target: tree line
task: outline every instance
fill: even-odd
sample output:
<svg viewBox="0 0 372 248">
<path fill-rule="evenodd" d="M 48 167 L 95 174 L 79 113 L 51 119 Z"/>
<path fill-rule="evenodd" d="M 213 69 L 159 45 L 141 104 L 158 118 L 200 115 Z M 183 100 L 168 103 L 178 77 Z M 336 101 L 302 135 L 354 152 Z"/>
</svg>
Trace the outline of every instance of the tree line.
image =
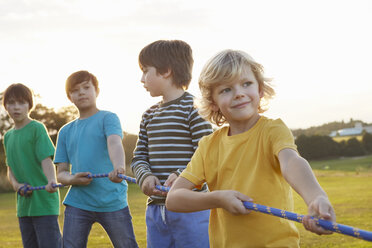
<svg viewBox="0 0 372 248">
<path fill-rule="evenodd" d="M 297 137 L 295 140 L 298 150 L 301 155 L 308 160 L 322 159 L 329 158 L 333 158 L 345 156 L 346 157 L 361 156 L 363 155 L 372 154 L 372 134 L 365 132 L 363 136 L 361 141 L 354 137 L 347 140 L 343 140 L 340 142 L 335 141 L 330 137 L 326 135 L 312 135 L 308 136 L 303 134 Z"/>
</svg>

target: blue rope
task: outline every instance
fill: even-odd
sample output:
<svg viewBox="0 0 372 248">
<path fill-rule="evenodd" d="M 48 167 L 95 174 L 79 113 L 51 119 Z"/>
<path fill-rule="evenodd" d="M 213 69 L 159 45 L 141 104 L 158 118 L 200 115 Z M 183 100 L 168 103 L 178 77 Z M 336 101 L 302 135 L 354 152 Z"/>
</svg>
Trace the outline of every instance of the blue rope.
<svg viewBox="0 0 372 248">
<path fill-rule="evenodd" d="M 317 218 L 310 217 L 315 220 L 317 224 L 327 230 L 351 236 L 368 241 L 372 242 L 372 232 L 367 231 L 359 229 L 349 226 Z M 276 216 L 282 218 L 287 219 L 301 223 L 303 219 L 304 215 L 302 215 L 295 213 L 275 208 L 269 207 L 251 202 L 243 201 L 244 206 L 248 209 L 259 212 L 267 214 Z"/>
<path fill-rule="evenodd" d="M 99 174 L 90 174 L 86 176 L 89 178 L 99 178 L 108 177 L 109 174 L 107 173 L 103 173 Z M 118 177 L 123 179 L 127 181 L 132 183 L 136 183 L 136 179 L 122 174 L 119 174 Z M 160 186 L 162 185 L 156 185 L 155 187 L 159 190 L 165 192 L 169 192 L 170 187 Z M 45 189 L 46 186 L 38 186 L 34 187 L 28 186 L 27 189 L 32 191 L 35 190 L 41 190 Z M 55 184 L 51 186 L 55 188 L 58 187 L 63 187 L 66 185 L 59 184 Z"/>
</svg>

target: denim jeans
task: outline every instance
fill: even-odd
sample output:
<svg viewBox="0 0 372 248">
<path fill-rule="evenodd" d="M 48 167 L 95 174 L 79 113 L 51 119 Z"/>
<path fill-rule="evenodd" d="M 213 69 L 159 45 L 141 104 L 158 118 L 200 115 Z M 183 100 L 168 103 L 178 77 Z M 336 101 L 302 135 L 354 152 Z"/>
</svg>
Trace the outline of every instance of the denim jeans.
<svg viewBox="0 0 372 248">
<path fill-rule="evenodd" d="M 210 210 L 206 210 L 197 212 L 185 213 L 178 213 L 167 210 L 164 205 L 148 205 L 146 211 L 147 241 L 147 248 L 209 248 L 209 239 L 208 230 Z"/>
<path fill-rule="evenodd" d="M 48 215 L 46 216 L 18 217 L 22 239 L 23 245 L 24 248 L 46 248 L 55 247 L 57 248 L 62 247 L 62 240 L 58 222 L 58 215 Z"/>
<path fill-rule="evenodd" d="M 87 247 L 88 236 L 93 225 L 96 221 L 104 228 L 110 238 L 112 243 L 115 248 L 125 247 L 126 248 L 137 248 L 138 246 L 135 239 L 130 212 L 128 207 L 117 211 L 109 212 L 100 212 L 88 211 L 66 205 L 65 214 L 63 233 L 63 246 L 66 248 L 78 248 Z"/>
</svg>

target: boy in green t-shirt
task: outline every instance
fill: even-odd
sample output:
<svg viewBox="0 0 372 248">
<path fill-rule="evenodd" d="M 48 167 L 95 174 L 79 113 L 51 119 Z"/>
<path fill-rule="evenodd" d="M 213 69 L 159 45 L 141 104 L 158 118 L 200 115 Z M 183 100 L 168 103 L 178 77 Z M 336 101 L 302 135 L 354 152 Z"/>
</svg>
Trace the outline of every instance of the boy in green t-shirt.
<svg viewBox="0 0 372 248">
<path fill-rule="evenodd" d="M 54 154 L 54 147 L 43 124 L 30 118 L 29 114 L 33 107 L 33 99 L 32 92 L 29 88 L 22 84 L 11 84 L 5 91 L 3 97 L 3 104 L 8 114 L 14 123 L 14 127 L 4 134 L 4 144 L 8 174 L 8 178 L 15 191 L 18 192 L 17 197 L 17 214 L 24 247 L 62 247 L 62 240 L 58 221 L 59 209 L 59 190 L 52 185 L 56 183 L 56 177 L 55 168 L 51 158 Z M 46 190 L 33 191 L 27 191 L 27 185 L 37 186 L 46 185 Z"/>
</svg>

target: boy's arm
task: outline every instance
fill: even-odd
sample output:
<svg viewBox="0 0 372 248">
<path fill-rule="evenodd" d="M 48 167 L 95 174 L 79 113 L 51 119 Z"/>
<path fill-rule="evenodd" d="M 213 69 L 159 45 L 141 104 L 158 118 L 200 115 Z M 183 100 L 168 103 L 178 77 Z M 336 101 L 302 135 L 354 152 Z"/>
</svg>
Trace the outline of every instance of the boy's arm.
<svg viewBox="0 0 372 248">
<path fill-rule="evenodd" d="M 204 136 L 211 134 L 213 131 L 211 124 L 205 120 L 198 114 L 198 110 L 194 108 L 193 108 L 189 116 L 189 122 L 190 132 L 191 134 L 194 151 L 197 149 L 199 140 Z"/>
<path fill-rule="evenodd" d="M 17 179 L 15 177 L 10 167 L 8 167 L 7 172 L 8 177 L 9 181 L 11 184 L 14 190 L 22 196 L 30 196 L 32 193 L 32 191 L 28 191 L 23 188 L 22 190 L 21 187 L 28 185 L 24 183 L 19 183 Z"/>
<path fill-rule="evenodd" d="M 20 183 L 19 183 L 15 177 L 10 167 L 8 165 L 7 169 L 7 173 L 8 179 L 13 188 L 13 190 L 17 192 L 20 187 L 24 185 Z"/>
<path fill-rule="evenodd" d="M 321 187 L 316 179 L 308 162 L 303 158 L 293 149 L 284 149 L 279 152 L 278 156 L 281 170 L 283 176 L 296 192 L 301 195 L 308 207 L 309 216 L 316 216 L 316 217 L 332 221 L 336 221 L 335 213 L 326 193 Z M 314 220 L 311 220 L 308 215 L 303 222 L 304 225 L 307 230 L 320 234 L 328 234 L 332 233 L 316 225 Z"/>
<path fill-rule="evenodd" d="M 160 185 L 160 181 L 152 173 L 149 162 L 148 140 L 145 123 L 146 113 L 142 116 L 142 120 L 140 125 L 140 129 L 136 146 L 131 164 L 131 168 L 136 178 L 138 183 L 142 190 L 146 195 L 151 195 L 152 190 L 148 187 L 154 186 L 154 188 L 156 183 Z M 152 179 L 147 179 L 146 185 L 143 184 L 145 180 L 150 175 Z M 147 189 L 147 190 L 143 188 L 144 185 Z"/>
<path fill-rule="evenodd" d="M 196 185 L 191 182 L 183 177 L 179 177 L 174 183 L 169 192 L 166 199 L 166 206 L 168 210 L 176 212 L 192 212 L 216 208 L 223 208 L 233 214 L 248 214 L 250 211 L 244 207 L 242 201 L 252 201 L 249 197 L 239 192 L 231 190 L 219 190 L 211 192 L 196 192 L 192 190 Z"/>
<path fill-rule="evenodd" d="M 107 139 L 107 143 L 109 156 L 112 163 L 114 167 L 113 172 L 112 170 L 109 174 L 110 181 L 118 183 L 124 180 L 120 178 L 119 179 L 118 174 L 125 174 L 125 155 L 121 137 L 118 135 L 110 135 Z"/>
<path fill-rule="evenodd" d="M 48 183 L 45 188 L 47 192 L 52 193 L 57 191 L 57 188 L 55 188 L 54 189 L 53 184 L 56 184 L 56 174 L 55 167 L 50 156 L 41 161 L 41 163 L 42 169 L 48 181 Z"/>
<path fill-rule="evenodd" d="M 91 173 L 87 172 L 80 172 L 73 175 L 70 172 L 70 165 L 67 163 L 58 163 L 57 166 L 57 180 L 64 185 L 89 185 L 92 180 L 92 178 L 86 177 Z"/>
</svg>

